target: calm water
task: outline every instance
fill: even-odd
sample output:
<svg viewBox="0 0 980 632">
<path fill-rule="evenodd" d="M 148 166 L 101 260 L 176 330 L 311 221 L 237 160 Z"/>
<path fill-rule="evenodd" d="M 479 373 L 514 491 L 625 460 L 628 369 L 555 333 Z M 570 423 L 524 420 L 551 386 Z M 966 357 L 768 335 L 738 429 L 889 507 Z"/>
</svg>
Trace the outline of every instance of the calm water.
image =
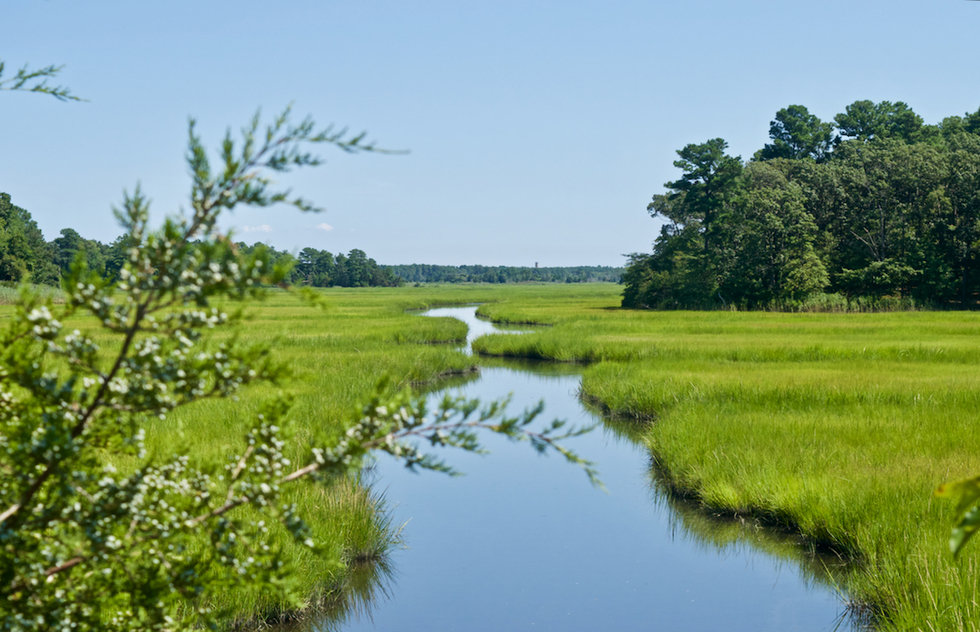
<svg viewBox="0 0 980 632">
<path fill-rule="evenodd" d="M 448 451 L 441 454 L 467 476 L 455 479 L 435 473 L 412 474 L 390 459 L 378 461 L 374 486 L 383 490 L 408 548 L 392 552 L 389 574 L 375 575 L 371 588 L 378 597 L 359 618 L 340 624 L 322 621 L 313 626 L 321 630 L 372 631 L 631 630 L 822 631 L 857 628 L 845 616 L 841 598 L 833 588 L 834 561 L 805 556 L 795 539 L 712 518 L 693 508 L 668 501 L 657 489 L 648 451 L 627 439 L 631 426 L 608 422 L 587 435 L 566 442 L 581 455 L 596 462 L 609 493 L 591 487 L 584 473 L 555 455 L 540 457 L 526 445 L 487 436 L 488 457 Z M 477 379 L 449 391 L 487 401 L 513 394 L 513 412 L 546 401 L 546 419 L 564 418 L 576 425 L 590 425 L 600 420 L 584 408 L 577 398 L 580 368 L 567 365 L 501 362 L 499 367 L 483 368 Z M 426 315 L 459 317 L 470 325 L 472 338 L 495 329 L 474 316 L 475 307 L 432 310 Z"/>
</svg>

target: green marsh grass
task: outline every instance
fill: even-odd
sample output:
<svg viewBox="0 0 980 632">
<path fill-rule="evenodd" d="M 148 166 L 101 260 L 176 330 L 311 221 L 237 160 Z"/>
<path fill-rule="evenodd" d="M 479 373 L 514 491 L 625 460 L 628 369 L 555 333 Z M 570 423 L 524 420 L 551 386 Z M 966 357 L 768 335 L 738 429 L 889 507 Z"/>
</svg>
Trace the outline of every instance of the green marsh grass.
<svg viewBox="0 0 980 632">
<path fill-rule="evenodd" d="M 938 483 L 980 474 L 980 314 L 967 312 L 815 313 L 661 312 L 619 310 L 615 296 L 572 297 L 566 304 L 558 291 L 550 305 L 515 294 L 506 301 L 481 306 L 482 314 L 510 322 L 542 322 L 553 326 L 519 337 L 487 336 L 474 345 L 480 353 L 591 363 L 583 376 L 583 398 L 621 417 L 653 419 L 642 435 L 655 461 L 658 485 L 712 513 L 757 521 L 801 534 L 811 545 L 830 550 L 858 564 L 845 586 L 857 609 L 873 613 L 881 630 L 980 630 L 980 549 L 971 547 L 954 563 L 947 544 L 955 513 L 950 503 L 932 497 Z"/>
</svg>

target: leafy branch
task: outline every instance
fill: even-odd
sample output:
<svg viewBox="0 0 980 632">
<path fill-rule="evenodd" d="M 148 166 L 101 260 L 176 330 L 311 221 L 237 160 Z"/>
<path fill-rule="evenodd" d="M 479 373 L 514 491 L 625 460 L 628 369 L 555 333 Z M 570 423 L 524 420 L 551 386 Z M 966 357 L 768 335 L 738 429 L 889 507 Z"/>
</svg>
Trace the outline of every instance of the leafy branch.
<svg viewBox="0 0 980 632">
<path fill-rule="evenodd" d="M 31 69 L 26 65 L 18 70 L 14 76 L 4 80 L 2 77 L 5 67 L 4 61 L 0 60 L 0 90 L 33 92 L 51 95 L 61 101 L 84 101 L 87 100 L 73 95 L 68 87 L 59 85 L 53 86 L 48 84 L 48 79 L 57 76 L 64 67 L 52 65 L 35 69 Z"/>
</svg>

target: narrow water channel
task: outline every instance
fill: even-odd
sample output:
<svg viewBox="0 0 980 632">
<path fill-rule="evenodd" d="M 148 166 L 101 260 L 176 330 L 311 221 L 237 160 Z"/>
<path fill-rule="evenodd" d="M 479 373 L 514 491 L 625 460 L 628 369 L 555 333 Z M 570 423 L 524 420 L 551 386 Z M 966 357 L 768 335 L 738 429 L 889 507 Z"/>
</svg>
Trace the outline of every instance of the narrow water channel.
<svg viewBox="0 0 980 632">
<path fill-rule="evenodd" d="M 358 619 L 340 624 L 322 621 L 314 626 L 320 630 L 466 632 L 514 630 L 631 630 L 822 631 L 859 629 L 846 615 L 842 599 L 834 587 L 835 561 L 807 556 L 793 538 L 714 518 L 670 500 L 658 490 L 648 450 L 629 439 L 628 423 L 605 421 L 591 433 L 566 442 L 582 456 L 597 463 L 608 493 L 593 488 L 580 470 L 557 457 L 540 457 L 525 445 L 485 437 L 491 455 L 481 456 L 449 451 L 440 455 L 467 475 L 458 479 L 431 472 L 412 474 L 390 459 L 377 463 L 374 486 L 383 490 L 396 524 L 403 524 L 406 548 L 392 552 L 389 577 L 375 579 L 377 598 Z M 563 418 L 578 426 L 602 421 L 582 405 L 577 396 L 581 368 L 573 365 L 496 361 L 471 382 L 448 389 L 453 393 L 488 401 L 512 394 L 512 412 L 545 401 L 545 419 Z M 469 324 L 471 338 L 496 329 L 475 317 L 475 308 L 432 309 L 427 315 L 457 317 Z"/>
</svg>

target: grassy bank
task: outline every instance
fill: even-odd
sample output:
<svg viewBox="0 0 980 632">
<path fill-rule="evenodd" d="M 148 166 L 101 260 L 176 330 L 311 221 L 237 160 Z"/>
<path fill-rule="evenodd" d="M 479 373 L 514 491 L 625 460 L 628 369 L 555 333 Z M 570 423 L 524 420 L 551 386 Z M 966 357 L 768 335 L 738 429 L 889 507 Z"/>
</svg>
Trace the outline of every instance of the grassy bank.
<svg viewBox="0 0 980 632">
<path fill-rule="evenodd" d="M 291 433 L 286 453 L 295 463 L 305 459 L 312 435 L 340 435 L 383 378 L 392 390 L 412 386 L 418 389 L 437 384 L 447 376 L 464 375 L 474 369 L 474 359 L 459 353 L 451 343 L 465 339 L 467 327 L 455 319 L 421 318 L 405 310 L 444 304 L 500 299 L 504 294 L 475 288 L 427 288 L 395 289 L 330 289 L 320 292 L 326 308 L 313 307 L 294 294 L 273 289 L 263 301 L 248 306 L 247 318 L 236 334 L 240 340 L 271 345 L 272 359 L 289 367 L 292 375 L 282 384 L 262 386 L 244 391 L 237 400 L 204 400 L 180 409 L 164 418 L 146 421 L 146 446 L 151 453 L 167 459 L 171 454 L 187 454 L 193 462 L 222 463 L 243 449 L 243 439 L 263 401 L 283 393 L 293 398 Z M 310 596 L 309 606 L 343 610 L 345 606 L 336 595 L 351 586 L 361 593 L 370 592 L 363 569 L 384 562 L 384 554 L 394 542 L 399 525 L 389 525 L 380 500 L 357 478 L 336 481 L 326 487 L 303 481 L 287 487 L 286 502 L 295 502 L 313 529 L 314 540 L 328 555 L 318 559 L 305 546 L 296 546 L 284 531 L 276 534 L 276 542 Z M 222 596 L 245 619 L 276 615 L 283 606 L 268 595 L 239 592 Z M 118 343 L 101 333 L 93 320 L 75 319 L 66 326 L 86 330 L 103 349 Z M 118 459 L 113 465 L 124 471 L 134 465 Z M 0 307 L 0 320 L 7 318 L 13 307 Z"/>
<path fill-rule="evenodd" d="M 491 336 L 477 342 L 480 353 L 591 362 L 583 380 L 584 395 L 621 416 L 657 417 L 645 438 L 659 466 L 660 481 L 677 494 L 720 513 L 738 514 L 799 531 L 810 540 L 862 561 L 861 571 L 850 576 L 849 594 L 879 611 L 881 630 L 980 630 L 980 550 L 970 547 L 959 562 L 953 562 L 946 546 L 954 513 L 950 504 L 931 496 L 938 483 L 980 473 L 980 315 L 970 313 L 801 314 L 706 312 L 647 312 L 618 310 L 615 296 L 598 292 L 564 300 L 557 291 L 552 303 L 516 294 L 505 302 L 481 307 L 483 314 L 511 322 L 542 322 L 553 326 L 523 337 Z"/>
</svg>

